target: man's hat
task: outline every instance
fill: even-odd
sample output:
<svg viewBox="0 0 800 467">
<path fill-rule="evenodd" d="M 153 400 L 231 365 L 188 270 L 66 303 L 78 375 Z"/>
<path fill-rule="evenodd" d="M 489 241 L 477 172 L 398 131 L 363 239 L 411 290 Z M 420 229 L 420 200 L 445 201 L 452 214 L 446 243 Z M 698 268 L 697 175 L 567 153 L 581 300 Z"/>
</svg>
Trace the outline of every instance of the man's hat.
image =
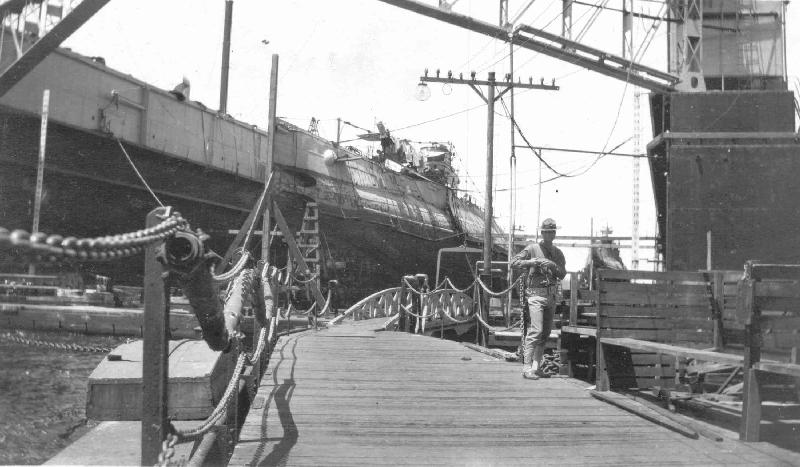
<svg viewBox="0 0 800 467">
<path fill-rule="evenodd" d="M 555 221 L 550 218 L 546 218 L 542 223 L 540 229 L 540 231 L 556 231 L 558 228 Z"/>
</svg>

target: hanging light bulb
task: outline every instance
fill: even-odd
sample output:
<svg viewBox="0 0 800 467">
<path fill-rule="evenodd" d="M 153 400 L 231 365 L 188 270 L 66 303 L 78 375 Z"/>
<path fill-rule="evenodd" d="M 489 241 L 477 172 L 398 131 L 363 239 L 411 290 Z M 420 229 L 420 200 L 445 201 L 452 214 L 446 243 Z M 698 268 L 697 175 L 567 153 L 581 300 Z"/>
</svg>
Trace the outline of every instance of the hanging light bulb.
<svg viewBox="0 0 800 467">
<path fill-rule="evenodd" d="M 431 92 L 427 84 L 421 81 L 416 88 L 415 94 L 415 98 L 420 101 L 425 101 L 431 96 Z"/>
<path fill-rule="evenodd" d="M 452 86 L 448 83 L 444 83 L 442 87 L 442 93 L 445 95 L 450 95 L 452 92 Z"/>
</svg>

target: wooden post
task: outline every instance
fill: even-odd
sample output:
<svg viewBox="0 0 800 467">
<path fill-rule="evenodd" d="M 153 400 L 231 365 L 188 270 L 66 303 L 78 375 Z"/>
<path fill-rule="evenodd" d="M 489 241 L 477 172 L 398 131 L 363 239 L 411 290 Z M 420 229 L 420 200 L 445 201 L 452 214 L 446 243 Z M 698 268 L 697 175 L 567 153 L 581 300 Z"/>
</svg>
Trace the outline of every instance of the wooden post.
<svg viewBox="0 0 800 467">
<path fill-rule="evenodd" d="M 725 303 L 724 298 L 724 272 L 720 271 L 715 271 L 713 274 L 713 297 L 715 309 L 714 311 L 713 328 L 713 345 L 714 351 L 720 351 L 724 348 L 723 329 L 723 315 Z"/>
<path fill-rule="evenodd" d="M 160 244 L 152 244 L 145 249 L 144 316 L 142 371 L 141 465 L 155 465 L 162 448 L 162 443 L 168 432 L 167 405 L 168 383 L 168 356 L 169 302 L 168 289 L 164 279 L 165 270 L 156 257 L 157 250 Z M 150 228 L 161 222 L 167 212 L 166 208 L 160 207 L 148 213 L 146 226 Z"/>
<path fill-rule="evenodd" d="M 597 336 L 595 360 L 596 370 L 596 389 L 599 391 L 608 391 L 610 388 L 610 383 L 604 349 L 599 337 Z"/>
<path fill-rule="evenodd" d="M 422 304 L 422 298 L 421 294 L 413 293 L 412 304 L 413 302 L 412 313 L 413 313 L 409 318 L 408 323 L 409 325 L 407 331 L 411 333 L 416 333 L 417 328 L 419 325 L 419 320 L 418 316 L 422 315 L 421 314 Z M 421 292 L 422 290 L 422 286 L 421 282 L 415 276 L 415 281 L 414 283 L 415 289 Z"/>
<path fill-rule="evenodd" d="M 43 93 L 42 110 L 40 132 L 40 139 L 39 154 L 37 170 L 36 189 L 35 194 L 32 233 L 37 233 L 39 230 L 39 225 L 41 206 L 43 191 L 43 182 L 45 159 L 45 155 L 47 128 L 49 109 L 49 97 L 50 93 L 49 89 L 45 89 Z M 36 274 L 36 265 L 32 262 L 29 266 L 29 274 Z"/>
<path fill-rule="evenodd" d="M 577 273 L 570 273 L 570 305 L 569 326 L 578 326 L 578 308 L 577 304 L 578 300 L 578 278 Z"/>
<path fill-rule="evenodd" d="M 221 71 L 220 94 L 219 111 L 223 114 L 227 113 L 228 83 L 231 34 L 231 28 L 233 4 L 233 0 L 226 0 L 225 6 L 224 32 Z"/>
<path fill-rule="evenodd" d="M 510 172 L 509 177 L 510 186 L 509 197 L 509 224 L 507 260 L 509 265 L 507 269 L 507 282 L 510 286 L 513 282 L 513 271 L 510 265 L 514 255 L 515 210 L 516 194 L 515 195 L 516 179 L 515 131 L 515 113 L 514 88 L 513 85 L 509 91 L 510 106 L 509 106 L 511 123 L 510 128 L 510 149 L 509 168 Z M 508 81 L 513 83 L 514 71 L 514 53 L 513 33 L 509 33 L 509 65 L 510 69 Z M 511 323 L 511 303 L 513 295 L 513 290 L 509 291 L 505 308 L 506 322 L 506 327 L 510 327 Z M 506 2 L 505 16 L 506 16 L 504 24 L 508 24 L 508 11 Z"/>
<path fill-rule="evenodd" d="M 398 306 L 398 330 L 404 331 L 406 323 L 407 317 L 403 304 L 403 300 L 406 292 L 405 278 L 401 278 L 401 285 L 396 299 Z"/>
<path fill-rule="evenodd" d="M 743 389 L 742 418 L 740 428 L 740 440 L 758 442 L 760 439 L 761 405 L 760 384 L 758 380 L 757 370 L 750 368 L 744 368 L 743 373 L 744 382 Z"/>
<path fill-rule="evenodd" d="M 597 390 L 605 391 L 610 389 L 610 381 L 607 370 L 605 354 L 601 340 L 603 333 L 601 330 L 602 308 L 601 301 L 602 293 L 601 289 L 602 279 L 602 270 L 598 272 L 597 283 L 597 297 L 596 305 L 597 315 L 595 321 L 596 330 L 595 335 L 596 339 L 595 366 L 596 370 L 595 374 Z"/>
<path fill-rule="evenodd" d="M 265 164 L 265 186 L 269 183 L 273 167 L 275 140 L 277 129 L 276 112 L 279 58 L 277 54 L 272 54 L 272 60 L 268 114 L 268 123 L 267 144 Z M 262 259 L 268 262 L 269 256 L 269 247 L 271 239 L 270 231 L 270 204 L 266 202 L 264 210 L 262 225 Z"/>
<path fill-rule="evenodd" d="M 752 274 L 752 263 L 748 261 L 745 265 L 745 278 L 742 284 L 745 293 L 739 304 L 743 308 L 739 312 L 744 315 L 745 323 L 745 343 L 743 369 L 744 384 L 743 389 L 742 418 L 740 428 L 740 440 L 747 441 L 759 441 L 761 414 L 761 403 L 760 384 L 758 380 L 758 373 L 752 365 L 760 361 L 760 311 L 755 304 L 755 287 L 756 281 Z"/>
<path fill-rule="evenodd" d="M 258 221 L 258 216 L 263 212 L 269 213 L 270 196 L 269 195 L 275 179 L 273 172 L 267 174 L 267 180 L 263 191 L 258 200 L 241 227 L 236 234 L 235 238 L 230 244 L 220 264 L 227 266 L 236 251 L 241 247 L 249 248 L 249 244 L 245 245 L 242 243 L 249 240 L 246 236 L 252 225 Z M 267 256 L 262 250 L 262 259 L 267 260 Z M 266 211 L 263 210 L 266 205 Z"/>
</svg>

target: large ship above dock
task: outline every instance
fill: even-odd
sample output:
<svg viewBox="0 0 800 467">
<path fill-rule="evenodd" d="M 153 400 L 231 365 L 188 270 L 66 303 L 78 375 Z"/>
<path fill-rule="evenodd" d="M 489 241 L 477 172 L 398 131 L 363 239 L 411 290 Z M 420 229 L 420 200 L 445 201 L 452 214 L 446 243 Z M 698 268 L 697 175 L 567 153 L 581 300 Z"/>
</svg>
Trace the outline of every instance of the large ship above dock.
<svg viewBox="0 0 800 467">
<path fill-rule="evenodd" d="M 134 170 L 134 165 L 160 201 L 177 209 L 195 227 L 211 235 L 213 248 L 221 254 L 232 238 L 230 225 L 241 225 L 264 188 L 267 132 L 177 94 L 160 89 L 107 67 L 102 59 L 83 56 L 66 49 L 56 49 L 0 99 L 0 199 L 0 225 L 12 229 L 29 229 L 32 222 L 43 90 L 50 90 L 49 118 L 40 231 L 85 237 L 140 229 L 147 213 L 158 204 Z M 402 273 L 434 272 L 437 249 L 445 247 L 482 244 L 484 214 L 476 204 L 455 194 L 456 176 L 452 169 L 453 148 L 445 144 L 432 144 L 414 149 L 408 144 L 394 139 L 387 130 L 375 134 L 383 149 L 370 157 L 351 147 L 343 147 L 279 119 L 275 136 L 274 166 L 276 170 L 275 198 L 294 229 L 300 228 L 307 203 L 316 203 L 318 211 L 319 261 L 322 280 L 338 279 L 346 299 L 393 284 Z M 141 283 L 141 260 L 135 259 L 97 267 L 92 271 L 113 277 L 117 282 Z M 7 41 L 2 57 L 14 57 L 12 45 Z M 495 223 L 495 234 L 503 235 Z"/>
</svg>

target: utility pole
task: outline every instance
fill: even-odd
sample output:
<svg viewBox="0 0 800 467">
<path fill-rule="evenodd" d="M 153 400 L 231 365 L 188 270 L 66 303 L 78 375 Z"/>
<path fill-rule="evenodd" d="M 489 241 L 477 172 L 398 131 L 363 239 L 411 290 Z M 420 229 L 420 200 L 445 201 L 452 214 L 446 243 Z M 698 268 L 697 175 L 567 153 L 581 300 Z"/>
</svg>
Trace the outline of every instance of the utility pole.
<svg viewBox="0 0 800 467">
<path fill-rule="evenodd" d="M 509 209 L 508 246 L 507 257 L 508 265 L 506 277 L 508 285 L 513 283 L 513 271 L 510 266 L 514 253 L 514 248 L 516 193 L 516 166 L 515 143 L 515 112 L 514 89 L 509 90 L 510 134 L 509 182 Z M 506 79 L 510 82 L 514 82 L 514 54 L 513 25 L 509 22 L 508 13 L 508 0 L 501 0 L 500 9 L 501 9 L 500 26 L 505 28 L 509 34 L 509 72 Z M 511 312 L 511 302 L 512 294 L 510 291 L 507 299 L 505 312 L 506 316 L 506 326 L 510 326 Z"/>
<path fill-rule="evenodd" d="M 494 103 L 507 92 L 515 88 L 550 90 L 559 90 L 553 79 L 552 84 L 544 84 L 544 79 L 535 85 L 530 77 L 528 83 L 519 82 L 515 83 L 509 79 L 501 82 L 496 81 L 494 72 L 488 72 L 488 80 L 475 80 L 475 72 L 471 73 L 470 79 L 464 79 L 461 73 L 457 78 L 449 71 L 446 77 L 441 77 L 438 69 L 435 77 L 429 77 L 426 69 L 425 75 L 420 78 L 421 83 L 434 82 L 452 84 L 462 84 L 470 86 L 487 104 L 487 149 L 484 218 L 484 239 L 483 260 L 484 268 L 483 273 L 487 278 L 491 277 L 492 225 L 493 214 L 492 197 L 494 114 Z M 487 86 L 486 96 L 478 86 Z M 499 93 L 495 93 L 496 87 L 504 87 Z"/>
</svg>

